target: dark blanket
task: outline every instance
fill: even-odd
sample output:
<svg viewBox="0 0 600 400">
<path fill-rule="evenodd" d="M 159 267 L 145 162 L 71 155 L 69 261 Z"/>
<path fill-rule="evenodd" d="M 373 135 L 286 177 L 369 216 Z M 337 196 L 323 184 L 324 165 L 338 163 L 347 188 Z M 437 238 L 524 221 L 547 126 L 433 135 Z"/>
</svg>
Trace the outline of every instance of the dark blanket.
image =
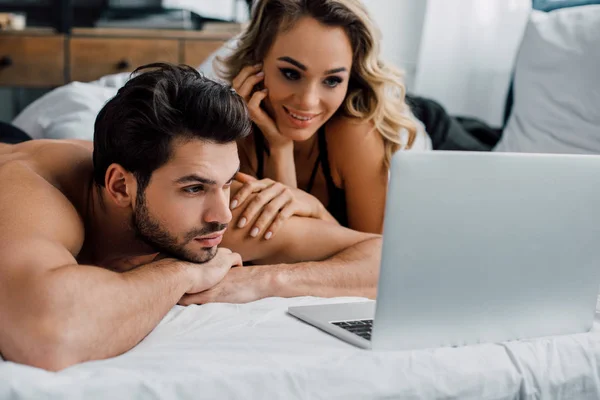
<svg viewBox="0 0 600 400">
<path fill-rule="evenodd" d="M 427 132 L 431 138 L 434 150 L 490 151 L 496 144 L 500 138 L 502 130 L 498 128 L 494 128 L 479 120 L 472 118 L 450 116 L 441 105 L 432 100 L 416 96 L 407 95 L 406 100 L 415 115 L 425 126 Z"/>
</svg>

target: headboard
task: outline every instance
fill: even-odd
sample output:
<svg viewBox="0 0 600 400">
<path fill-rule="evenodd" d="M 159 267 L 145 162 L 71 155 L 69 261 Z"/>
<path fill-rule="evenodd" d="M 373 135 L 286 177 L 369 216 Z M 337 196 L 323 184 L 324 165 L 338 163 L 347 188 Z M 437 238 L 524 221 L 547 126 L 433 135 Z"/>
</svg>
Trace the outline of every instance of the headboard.
<svg viewBox="0 0 600 400">
<path fill-rule="evenodd" d="M 600 4 L 600 0 L 532 0 L 532 8 L 536 10 L 548 12 L 559 9 L 585 5 Z M 506 126 L 511 113 L 514 99 L 513 84 L 514 79 L 512 79 L 509 88 L 505 105 L 503 126 Z"/>
</svg>

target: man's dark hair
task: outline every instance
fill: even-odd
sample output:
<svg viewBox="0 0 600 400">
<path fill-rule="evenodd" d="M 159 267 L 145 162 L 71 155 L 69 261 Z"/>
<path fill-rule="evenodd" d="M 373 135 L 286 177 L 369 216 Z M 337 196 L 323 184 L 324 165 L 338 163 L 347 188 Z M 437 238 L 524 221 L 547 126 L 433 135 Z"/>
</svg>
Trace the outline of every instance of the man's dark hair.
<svg viewBox="0 0 600 400">
<path fill-rule="evenodd" d="M 183 65 L 178 66 L 161 63 L 154 63 L 137 68 L 132 75 L 134 75 L 102 109 L 96 118 L 94 132 L 94 180 L 98 185 L 104 186 L 106 170 L 113 163 L 117 163 L 135 175 L 140 190 L 144 190 L 150 181 L 152 173 L 166 163 L 171 156 L 171 145 L 174 139 L 198 139 L 213 143 L 222 144 L 233 142 L 248 135 L 251 129 L 251 122 L 244 100 L 228 86 L 205 77 L 191 67 Z"/>
</svg>

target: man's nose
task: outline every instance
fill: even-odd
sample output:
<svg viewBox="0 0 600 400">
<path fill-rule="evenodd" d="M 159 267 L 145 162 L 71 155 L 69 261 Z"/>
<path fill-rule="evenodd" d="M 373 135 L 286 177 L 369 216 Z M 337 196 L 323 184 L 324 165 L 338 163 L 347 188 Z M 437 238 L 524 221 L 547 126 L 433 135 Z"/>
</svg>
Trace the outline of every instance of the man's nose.
<svg viewBox="0 0 600 400">
<path fill-rule="evenodd" d="M 229 194 L 225 191 L 220 191 L 214 196 L 213 200 L 209 204 L 207 209 L 205 210 L 204 217 L 205 222 L 214 223 L 224 224 L 228 224 L 232 219 L 232 213 L 229 206 Z"/>
</svg>

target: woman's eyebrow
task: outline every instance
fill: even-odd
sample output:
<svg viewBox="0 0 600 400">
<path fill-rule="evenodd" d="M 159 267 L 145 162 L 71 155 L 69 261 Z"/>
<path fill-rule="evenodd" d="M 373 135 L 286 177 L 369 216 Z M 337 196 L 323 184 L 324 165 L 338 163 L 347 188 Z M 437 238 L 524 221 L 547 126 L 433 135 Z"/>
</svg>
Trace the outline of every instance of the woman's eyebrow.
<svg viewBox="0 0 600 400">
<path fill-rule="evenodd" d="M 282 56 L 284 57 L 279 57 L 278 60 L 286 62 L 291 64 L 295 66 L 303 71 L 307 71 L 308 68 L 303 64 L 296 60 L 292 58 L 287 56 Z M 340 68 L 336 68 L 325 71 L 325 75 L 328 75 L 347 71 L 347 67 L 338 67 Z"/>
<path fill-rule="evenodd" d="M 308 70 L 307 69 L 307 67 L 303 64 L 296 60 L 292 58 L 287 56 L 283 56 L 283 57 L 278 58 L 278 60 L 290 63 L 291 64 L 304 71 Z"/>
<path fill-rule="evenodd" d="M 325 75 L 336 74 L 334 73 L 344 72 L 348 70 L 344 67 L 340 67 L 338 68 L 331 69 L 325 72 Z"/>
</svg>

